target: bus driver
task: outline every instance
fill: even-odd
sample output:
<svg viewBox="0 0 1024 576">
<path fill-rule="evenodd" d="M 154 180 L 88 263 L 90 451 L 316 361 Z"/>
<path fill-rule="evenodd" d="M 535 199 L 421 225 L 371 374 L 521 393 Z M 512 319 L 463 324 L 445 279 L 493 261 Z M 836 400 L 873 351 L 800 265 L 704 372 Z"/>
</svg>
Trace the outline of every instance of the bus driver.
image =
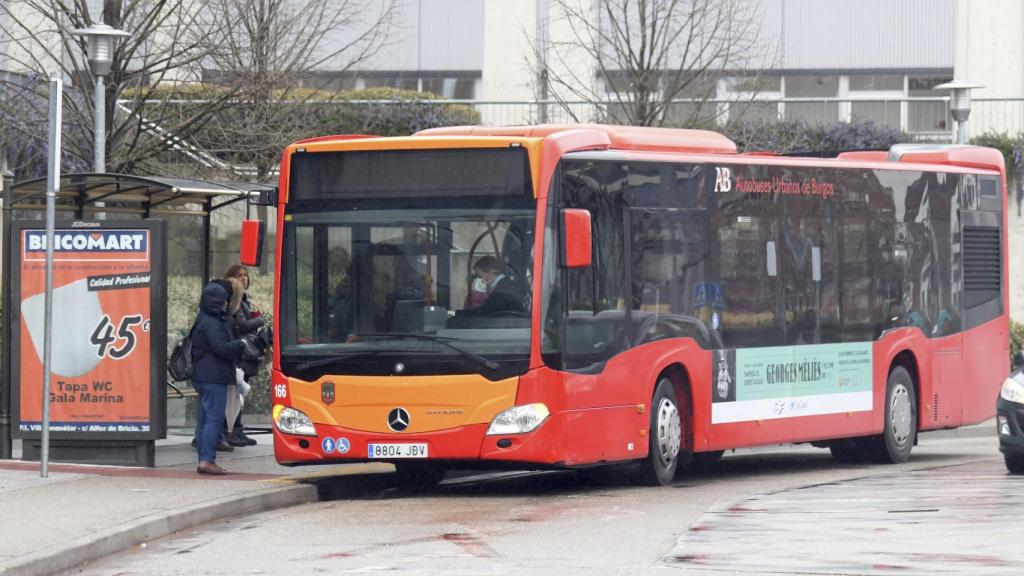
<svg viewBox="0 0 1024 576">
<path fill-rule="evenodd" d="M 487 297 L 479 307 L 463 312 L 472 315 L 484 315 L 505 312 L 524 313 L 523 300 L 524 294 L 515 281 L 503 274 L 497 259 L 493 256 L 487 255 L 477 260 L 473 267 L 474 274 L 485 283 L 487 290 Z"/>
</svg>

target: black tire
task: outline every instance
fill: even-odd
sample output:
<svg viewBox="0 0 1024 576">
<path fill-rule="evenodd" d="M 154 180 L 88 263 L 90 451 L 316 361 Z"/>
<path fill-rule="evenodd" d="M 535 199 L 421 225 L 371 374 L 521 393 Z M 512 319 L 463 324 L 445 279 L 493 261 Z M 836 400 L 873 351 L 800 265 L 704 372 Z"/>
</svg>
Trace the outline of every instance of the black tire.
<svg viewBox="0 0 1024 576">
<path fill-rule="evenodd" d="M 1014 455 L 1004 454 L 1004 462 L 1009 473 L 1017 475 L 1024 474 L 1024 456 L 1020 455 Z"/>
<path fill-rule="evenodd" d="M 435 487 L 444 479 L 447 470 L 442 464 L 427 462 L 400 462 L 394 463 L 396 470 L 396 480 L 399 487 L 411 490 L 426 490 Z"/>
<path fill-rule="evenodd" d="M 904 367 L 898 365 L 890 372 L 886 388 L 884 426 L 883 434 L 878 440 L 878 448 L 875 460 L 881 463 L 902 463 L 907 462 L 916 439 L 918 412 L 916 395 L 912 378 Z"/>
<path fill-rule="evenodd" d="M 680 449 L 683 437 L 680 413 L 674 387 L 669 378 L 664 377 L 659 380 L 654 393 L 651 404 L 649 428 L 649 454 L 640 467 L 638 479 L 641 483 L 652 486 L 667 485 L 673 480 L 678 466 Z"/>
</svg>

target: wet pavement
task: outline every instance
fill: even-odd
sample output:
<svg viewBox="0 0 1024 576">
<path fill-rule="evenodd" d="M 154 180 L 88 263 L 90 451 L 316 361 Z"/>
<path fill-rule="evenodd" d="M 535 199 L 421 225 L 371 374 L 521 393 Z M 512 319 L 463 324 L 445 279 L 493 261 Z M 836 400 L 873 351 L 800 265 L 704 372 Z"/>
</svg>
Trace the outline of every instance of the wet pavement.
<svg viewBox="0 0 1024 576">
<path fill-rule="evenodd" d="M 755 496 L 713 508 L 683 534 L 666 559 L 666 564 L 692 571 L 763 574 L 847 574 L 868 575 L 923 574 L 1019 575 L 1024 568 L 1024 476 L 1009 476 L 999 459 L 984 462 L 821 484 Z"/>
</svg>

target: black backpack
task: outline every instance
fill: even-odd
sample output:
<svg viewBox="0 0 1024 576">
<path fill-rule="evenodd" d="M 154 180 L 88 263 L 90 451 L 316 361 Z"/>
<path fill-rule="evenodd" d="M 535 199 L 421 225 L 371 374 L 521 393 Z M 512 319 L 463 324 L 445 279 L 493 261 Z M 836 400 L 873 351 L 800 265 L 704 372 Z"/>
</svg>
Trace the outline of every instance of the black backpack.
<svg viewBox="0 0 1024 576">
<path fill-rule="evenodd" d="M 170 356 L 168 361 L 167 368 L 168 373 L 174 381 L 183 381 L 191 379 L 194 371 L 192 357 L 192 334 L 195 328 L 194 323 L 188 334 L 177 343 Z"/>
</svg>

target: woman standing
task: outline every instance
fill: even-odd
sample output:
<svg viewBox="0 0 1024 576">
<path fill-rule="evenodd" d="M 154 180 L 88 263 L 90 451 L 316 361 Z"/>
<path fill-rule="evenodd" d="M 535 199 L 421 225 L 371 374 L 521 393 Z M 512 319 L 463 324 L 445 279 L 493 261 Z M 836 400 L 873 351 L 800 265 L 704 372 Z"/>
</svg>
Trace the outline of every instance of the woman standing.
<svg viewBox="0 0 1024 576">
<path fill-rule="evenodd" d="M 198 472 L 202 474 L 224 475 L 226 471 L 215 463 L 217 445 L 220 440 L 228 386 L 235 383 L 235 365 L 245 349 L 245 341 L 232 337 L 226 321 L 229 293 L 223 286 L 215 281 L 204 285 L 201 297 L 198 316 L 192 338 L 193 386 L 198 392 L 202 406 L 201 421 L 197 428 Z"/>
<path fill-rule="evenodd" d="M 241 298 L 236 308 L 232 301 L 231 312 L 231 322 L 237 336 L 243 339 L 252 339 L 258 331 L 264 324 L 264 320 L 252 307 L 248 298 L 249 276 L 247 267 L 237 264 L 230 266 L 223 277 L 227 280 L 240 282 L 242 289 Z M 233 422 L 228 422 L 229 431 L 226 437 L 228 443 L 235 446 L 255 445 L 257 442 L 246 435 L 241 422 L 241 411 Z M 246 382 L 257 375 L 259 367 L 260 358 L 244 358 L 238 365 L 243 371 Z"/>
</svg>

